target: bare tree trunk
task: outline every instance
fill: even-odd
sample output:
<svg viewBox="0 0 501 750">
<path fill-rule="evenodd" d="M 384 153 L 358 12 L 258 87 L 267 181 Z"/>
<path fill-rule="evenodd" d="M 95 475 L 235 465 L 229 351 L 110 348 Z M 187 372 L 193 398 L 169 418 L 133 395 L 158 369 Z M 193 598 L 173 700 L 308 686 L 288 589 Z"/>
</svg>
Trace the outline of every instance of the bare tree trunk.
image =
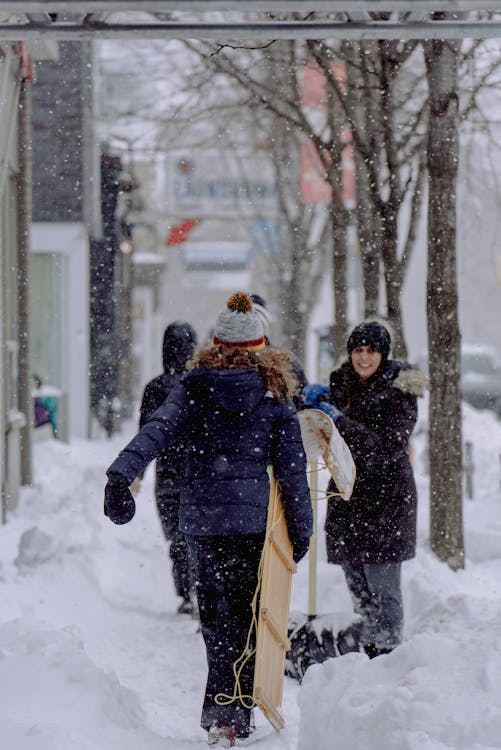
<svg viewBox="0 0 501 750">
<path fill-rule="evenodd" d="M 307 331 L 312 312 L 317 300 L 318 288 L 323 277 L 327 252 L 325 231 L 315 232 L 316 215 L 314 210 L 297 199 L 301 192 L 301 168 L 299 159 L 300 143 L 297 132 L 290 128 L 285 120 L 273 117 L 273 149 L 271 159 L 275 168 L 279 214 L 286 236 L 277 259 L 269 264 L 267 284 L 274 296 L 280 300 L 280 345 L 294 354 L 302 365 L 305 361 Z M 283 91 L 285 87 L 280 81 L 281 70 L 271 66 L 273 80 L 277 80 L 277 90 Z M 287 80 L 291 100 L 299 98 L 295 80 Z"/>
<path fill-rule="evenodd" d="M 354 147 L 354 160 L 356 176 L 356 203 L 355 210 L 360 248 L 364 296 L 364 315 L 366 319 L 377 315 L 379 307 L 380 277 L 380 266 L 381 258 L 378 227 L 378 218 L 369 187 L 369 175 L 360 149 Z M 358 130 L 364 133 L 372 151 L 376 150 L 373 142 L 374 112 L 371 90 L 369 83 L 370 76 L 369 71 L 374 66 L 374 41 L 345 42 L 342 48 L 346 63 L 347 87 L 346 94 L 348 101 L 347 105 Z"/>
<path fill-rule="evenodd" d="M 381 257 L 379 244 L 374 228 L 377 224 L 378 220 L 366 186 L 367 176 L 360 154 L 355 150 L 355 157 L 357 200 L 356 212 L 357 216 L 358 234 L 360 245 L 362 272 L 364 292 L 364 318 L 371 318 L 377 315 L 379 307 L 380 277 L 380 269 Z"/>
<path fill-rule="evenodd" d="M 306 335 L 309 316 L 309 311 L 306 310 L 302 298 L 301 280 L 302 278 L 298 260 L 299 256 L 298 253 L 293 253 L 290 259 L 292 263 L 292 272 L 290 280 L 287 286 L 283 291 L 282 296 L 282 308 L 284 312 L 283 321 L 283 334 L 285 342 L 285 347 L 293 353 L 302 364 L 305 360 L 305 349 Z"/>
<path fill-rule="evenodd" d="M 333 243 L 332 256 L 334 304 L 334 355 L 336 359 L 344 352 L 348 335 L 347 312 L 347 241 L 348 213 L 341 199 L 335 201 L 333 193 L 333 201 L 331 205 L 331 214 Z"/>
<path fill-rule="evenodd" d="M 329 156 L 324 164 L 331 191 L 330 215 L 332 230 L 332 244 L 333 322 L 334 356 L 337 360 L 341 353 L 345 351 L 346 342 L 348 334 L 347 309 L 348 226 L 349 222 L 349 213 L 345 206 L 343 195 L 343 154 L 345 147 L 343 143 L 342 135 L 345 124 L 344 110 L 341 106 L 338 95 L 332 87 L 327 84 L 327 127 L 330 134 L 330 140 L 328 152 Z M 332 67 L 329 63 L 325 73 L 327 81 L 332 74 Z"/>
<path fill-rule="evenodd" d="M 455 41 L 434 40 L 424 42 L 430 101 L 430 116 L 427 154 L 429 181 L 428 214 L 428 263 L 427 296 L 428 338 L 430 385 L 429 434 L 430 477 L 430 538 L 431 546 L 436 555 L 453 569 L 464 568 L 464 552 L 462 510 L 462 448 L 460 382 L 460 338 L 457 303 L 456 240 L 456 187 L 458 160 L 458 117 L 457 72 L 459 43 Z"/>
<path fill-rule="evenodd" d="M 397 257 L 398 230 L 397 225 L 397 212 L 387 204 L 384 207 L 383 221 L 385 229 L 383 239 L 383 253 L 386 299 L 387 316 L 392 328 L 392 351 L 396 359 L 407 360 L 407 349 L 403 330 L 401 300 L 402 278 L 400 262 Z"/>
</svg>

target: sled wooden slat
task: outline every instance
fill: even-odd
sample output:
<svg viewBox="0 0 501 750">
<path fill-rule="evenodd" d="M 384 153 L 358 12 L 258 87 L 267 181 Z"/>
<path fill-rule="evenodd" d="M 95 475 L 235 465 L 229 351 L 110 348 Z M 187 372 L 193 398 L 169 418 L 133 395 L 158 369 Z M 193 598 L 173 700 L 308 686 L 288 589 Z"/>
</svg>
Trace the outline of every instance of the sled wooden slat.
<svg viewBox="0 0 501 750">
<path fill-rule="evenodd" d="M 290 642 L 288 638 L 284 638 L 273 618 L 273 616 L 265 609 L 261 609 L 261 615 L 265 621 L 268 627 L 274 636 L 277 641 L 288 651 L 290 648 Z"/>
<path fill-rule="evenodd" d="M 270 532 L 269 540 L 274 550 L 281 558 L 283 563 L 290 569 L 292 573 L 296 571 L 296 566 L 291 556 L 290 549 L 290 544 L 287 536 L 288 547 L 285 546 L 283 538 L 281 539 L 276 535 L 274 531 Z"/>
<path fill-rule="evenodd" d="M 285 723 L 279 709 L 282 702 L 282 696 L 286 654 L 290 647 L 288 635 L 288 623 L 292 575 L 297 569 L 292 557 L 292 546 L 289 539 L 278 484 L 272 475 L 271 480 L 266 539 L 263 554 L 263 562 L 257 632 L 254 683 L 254 701 L 277 732 Z"/>
<path fill-rule="evenodd" d="M 255 697 L 257 703 L 257 694 L 259 697 L 259 705 L 274 728 L 277 732 L 285 726 L 285 723 L 283 718 L 279 711 L 274 707 L 272 703 L 260 689 Z"/>
</svg>

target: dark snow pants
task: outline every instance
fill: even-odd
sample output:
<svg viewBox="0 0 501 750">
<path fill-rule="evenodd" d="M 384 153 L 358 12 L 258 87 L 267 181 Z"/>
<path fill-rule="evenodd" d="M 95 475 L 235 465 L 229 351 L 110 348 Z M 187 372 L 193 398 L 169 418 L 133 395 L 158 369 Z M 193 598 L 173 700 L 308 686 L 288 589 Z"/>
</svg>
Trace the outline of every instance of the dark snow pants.
<svg viewBox="0 0 501 750">
<path fill-rule="evenodd" d="M 190 591 L 194 589 L 193 577 L 185 534 L 179 530 L 179 506 L 180 500 L 179 495 L 168 495 L 157 492 L 156 499 L 158 512 L 165 538 L 170 542 L 169 549 L 169 555 L 172 562 L 172 572 L 176 593 L 185 600 L 190 599 Z"/>
<path fill-rule="evenodd" d="M 362 617 L 361 623 L 348 629 L 348 637 L 344 637 L 347 648 L 343 651 L 343 634 L 338 641 L 338 648 L 342 652 L 357 650 L 359 646 L 373 648 L 377 651 L 388 651 L 401 643 L 403 630 L 403 605 L 401 587 L 401 563 L 384 563 L 380 564 L 344 564 L 342 567 L 351 596 L 355 612 Z M 350 648 L 351 641 L 354 647 Z"/>
<path fill-rule="evenodd" d="M 233 666 L 245 649 L 252 621 L 252 602 L 258 582 L 258 569 L 264 541 L 264 534 L 258 535 L 212 536 L 207 537 L 187 535 L 187 539 L 195 575 L 195 587 L 199 607 L 201 630 L 206 646 L 208 674 L 201 718 L 201 726 L 207 730 L 213 725 L 233 727 L 239 737 L 245 737 L 249 734 L 250 709 L 243 706 L 239 699 L 222 706 L 217 701 L 218 693 L 233 697 L 236 681 Z M 241 694 L 247 696 L 247 702 L 251 700 L 253 688 L 254 658 L 249 658 L 239 676 Z M 255 648 L 255 633 L 253 633 L 248 650 Z"/>
</svg>

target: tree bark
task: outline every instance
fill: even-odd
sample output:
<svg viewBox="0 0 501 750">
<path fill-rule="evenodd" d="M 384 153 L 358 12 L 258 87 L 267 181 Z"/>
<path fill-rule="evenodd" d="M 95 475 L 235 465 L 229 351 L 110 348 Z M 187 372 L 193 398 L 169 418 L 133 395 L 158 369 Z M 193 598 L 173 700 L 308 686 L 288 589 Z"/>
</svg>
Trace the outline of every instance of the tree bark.
<svg viewBox="0 0 501 750">
<path fill-rule="evenodd" d="M 333 242 L 332 255 L 333 288 L 334 302 L 334 358 L 338 359 L 345 350 L 348 333 L 347 310 L 347 243 L 349 215 L 339 194 L 336 195 L 333 190 L 333 199 L 330 207 L 331 211 L 332 233 Z"/>
<path fill-rule="evenodd" d="M 401 301 L 401 292 L 403 282 L 400 263 L 397 257 L 398 234 L 397 221 L 397 211 L 387 203 L 383 208 L 382 221 L 384 228 L 382 254 L 384 266 L 384 273 L 387 315 L 392 331 L 392 353 L 397 360 L 407 360 L 407 349 L 403 329 Z"/>
<path fill-rule="evenodd" d="M 373 318 L 378 314 L 379 307 L 381 248 L 378 216 L 371 195 L 368 171 L 359 148 L 354 148 L 354 160 L 356 176 L 356 203 L 355 210 L 360 248 L 364 296 L 364 319 Z M 358 129 L 365 134 L 366 140 L 374 151 L 372 128 L 374 123 L 374 111 L 369 83 L 370 76 L 369 71 L 374 63 L 374 42 L 343 42 L 343 51 L 347 66 L 347 94 L 348 105 L 353 121 Z"/>
<path fill-rule="evenodd" d="M 456 187 L 458 163 L 458 114 L 457 73 L 459 43 L 455 41 L 434 40 L 425 42 L 425 55 L 430 101 L 430 115 L 427 154 L 429 182 L 428 213 L 428 256 L 427 301 L 429 368 L 430 384 L 429 430 L 430 498 L 430 540 L 432 551 L 453 569 L 464 568 L 464 552 L 462 510 L 462 447 L 460 381 L 460 334 L 458 320 L 458 307 L 456 257 Z"/>
</svg>

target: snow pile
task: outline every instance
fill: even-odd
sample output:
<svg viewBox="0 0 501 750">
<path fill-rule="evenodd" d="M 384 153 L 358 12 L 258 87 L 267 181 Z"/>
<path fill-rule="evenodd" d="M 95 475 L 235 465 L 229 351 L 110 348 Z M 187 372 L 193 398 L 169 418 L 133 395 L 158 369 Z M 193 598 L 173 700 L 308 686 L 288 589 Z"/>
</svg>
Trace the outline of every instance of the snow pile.
<svg viewBox="0 0 501 750">
<path fill-rule="evenodd" d="M 478 411 L 464 406 L 464 439 L 472 442 L 474 461 L 474 499 L 465 500 L 464 517 L 466 556 L 466 570 L 454 573 L 436 559 L 427 546 L 428 508 L 426 501 L 427 479 L 419 470 L 425 465 L 423 431 L 416 441 L 415 461 L 420 501 L 419 525 L 421 544 L 416 558 L 403 565 L 403 584 L 406 620 L 404 645 L 391 654 L 371 661 L 363 654 L 352 654 L 309 668 L 299 694 L 300 718 L 298 750 L 352 750 L 357 747 L 384 750 L 498 750 L 501 746 L 501 694 L 499 690 L 501 671 L 501 495 L 500 482 L 501 424 L 491 413 Z"/>
<path fill-rule="evenodd" d="M 472 568 L 471 572 L 447 575 L 440 571 L 429 553 L 423 553 L 405 582 L 407 598 L 413 601 L 410 629 L 413 633 L 398 650 L 387 656 L 370 661 L 362 654 L 353 654 L 310 668 L 306 675 L 299 697 L 301 716 L 298 747 L 302 750 L 352 750 L 355 746 L 391 750 L 437 749 L 463 750 L 499 748 L 501 735 L 501 696 L 497 687 L 501 670 L 501 603 L 499 577 L 494 570 L 492 578 Z"/>
<path fill-rule="evenodd" d="M 0 733 L 3 747 L 18 750 L 169 750 L 207 747 L 205 735 L 198 725 L 205 678 L 205 653 L 196 621 L 176 614 L 178 601 L 172 585 L 169 560 L 152 499 L 153 471 L 147 471 L 134 520 L 125 527 L 114 527 L 102 514 L 104 470 L 129 437 L 133 429 L 111 440 L 75 441 L 68 445 L 52 440 L 35 444 L 35 483 L 22 491 L 19 508 L 0 529 Z M 474 499 L 465 501 L 466 570 L 453 573 L 429 551 L 424 408 L 414 444 L 414 460 L 420 500 L 418 556 L 402 566 L 406 619 L 404 644 L 391 654 L 371 661 L 363 654 L 350 654 L 310 668 L 300 688 L 294 680 L 285 679 L 282 709 L 287 726 L 277 735 L 259 712 L 257 716 L 257 745 L 272 750 L 501 750 L 501 698 L 498 684 L 501 673 L 501 496 L 500 481 L 501 423 L 491 414 L 464 407 L 464 438 L 472 443 L 475 466 Z M 320 500 L 317 599 L 321 620 L 336 629 L 349 623 L 354 615 L 340 569 L 326 564 L 322 528 L 325 505 Z M 308 598 L 308 560 L 304 560 L 293 580 L 292 610 L 306 613 Z"/>
<path fill-rule="evenodd" d="M 2 739 L 4 747 L 13 748 L 25 747 L 55 750 L 73 748 L 112 747 L 120 737 L 123 746 L 132 748 L 134 736 L 137 747 L 144 738 L 144 713 L 135 694 L 120 685 L 116 677 L 97 667 L 85 652 L 84 644 L 76 627 L 69 627 L 58 630 L 49 629 L 44 622 L 17 618 L 0 627 L 0 642 L 2 646 L 2 657 L 0 661 L 0 682 L 4 687 L 2 694 Z"/>
</svg>

